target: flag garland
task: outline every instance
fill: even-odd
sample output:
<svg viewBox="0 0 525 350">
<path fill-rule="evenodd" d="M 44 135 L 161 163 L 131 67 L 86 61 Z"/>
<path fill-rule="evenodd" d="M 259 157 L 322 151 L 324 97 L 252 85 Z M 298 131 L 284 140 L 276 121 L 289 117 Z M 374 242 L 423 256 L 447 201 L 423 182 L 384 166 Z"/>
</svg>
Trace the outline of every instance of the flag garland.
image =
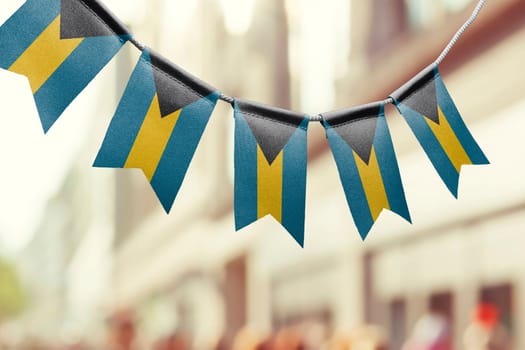
<svg viewBox="0 0 525 350">
<path fill-rule="evenodd" d="M 235 165 L 234 194 L 235 226 L 239 230 L 268 215 L 280 223 L 302 247 L 304 242 L 307 152 L 307 134 L 309 122 L 315 120 L 322 123 L 337 166 L 349 207 L 360 235 L 365 239 L 383 210 L 389 210 L 411 222 L 395 152 L 384 112 L 384 103 L 394 103 L 407 122 L 438 173 L 452 194 L 457 197 L 460 171 L 463 165 L 480 165 L 490 163 L 467 128 L 439 73 L 438 66 L 464 31 L 474 20 L 486 1 L 480 0 L 473 14 L 436 61 L 392 94 L 388 100 L 319 115 L 314 117 L 226 96 L 151 50 L 137 43 L 125 26 L 97 0 L 27 0 L 0 28 L 0 67 L 24 75 L 28 78 L 44 131 L 48 131 L 67 107 L 128 41 L 142 51 L 94 162 L 94 167 L 141 168 L 166 212 L 170 211 L 207 124 L 219 98 L 232 104 L 235 122 L 234 161 Z"/>
</svg>

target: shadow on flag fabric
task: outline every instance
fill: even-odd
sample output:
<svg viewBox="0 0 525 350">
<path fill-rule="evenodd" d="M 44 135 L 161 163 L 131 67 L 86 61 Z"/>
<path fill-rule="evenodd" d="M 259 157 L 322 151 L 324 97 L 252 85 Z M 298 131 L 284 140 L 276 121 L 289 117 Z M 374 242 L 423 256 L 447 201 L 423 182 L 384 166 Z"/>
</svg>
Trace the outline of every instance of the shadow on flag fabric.
<svg viewBox="0 0 525 350">
<path fill-rule="evenodd" d="M 141 168 L 167 213 L 169 213 L 203 133 L 220 95 L 216 90 L 195 78 L 152 51 L 145 48 L 132 74 L 116 112 L 111 122 L 104 140 L 94 163 L 94 167 L 129 168 Z"/>
<path fill-rule="evenodd" d="M 130 36 L 126 28 L 100 4 L 94 0 L 27 0 L 0 28 L 0 67 L 27 77 L 34 97 L 44 131 L 47 132 L 67 107 L 75 98 L 117 53 Z"/>
<path fill-rule="evenodd" d="M 432 64 L 410 81 L 391 95 L 399 111 L 404 117 L 438 173 L 452 194 L 457 198 L 460 172 L 463 165 L 480 165 L 489 164 L 488 160 L 466 126 L 440 76 L 437 65 Z"/>
<path fill-rule="evenodd" d="M 346 110 L 323 114 L 323 123 L 330 146 L 336 162 L 349 207 L 361 237 L 365 239 L 374 224 L 384 209 L 390 210 L 410 222 L 411 220 L 400 175 L 397 161 L 391 137 L 384 113 L 384 106 L 382 102 L 378 102 Z"/>
<path fill-rule="evenodd" d="M 238 99 L 234 103 L 235 125 L 235 187 L 234 201 L 236 229 L 239 230 L 268 215 L 273 216 L 293 237 L 300 245 L 304 245 L 305 206 L 306 184 L 307 150 L 307 131 L 309 120 L 307 116 Z"/>
</svg>

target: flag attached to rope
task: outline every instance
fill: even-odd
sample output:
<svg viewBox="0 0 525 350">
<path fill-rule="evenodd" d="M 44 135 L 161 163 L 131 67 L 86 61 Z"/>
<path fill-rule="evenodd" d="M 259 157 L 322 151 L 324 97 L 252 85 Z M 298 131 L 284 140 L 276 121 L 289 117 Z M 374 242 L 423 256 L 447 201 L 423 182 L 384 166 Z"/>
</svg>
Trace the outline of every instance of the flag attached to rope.
<svg viewBox="0 0 525 350">
<path fill-rule="evenodd" d="M 0 28 L 0 67 L 24 75 L 28 78 L 44 131 L 47 132 L 66 108 L 75 98 L 117 53 L 130 36 L 126 28 L 99 3 L 95 0 L 27 0 Z"/>
<path fill-rule="evenodd" d="M 384 113 L 384 106 L 381 101 L 347 110 L 323 114 L 323 122 L 329 143 L 336 162 L 349 206 L 356 225 L 362 238 L 365 239 L 382 211 L 386 209 L 396 213 L 408 221 L 411 221 L 392 141 Z"/>
<path fill-rule="evenodd" d="M 145 48 L 132 74 L 117 110 L 112 120 L 100 150 L 93 166 L 100 167 L 125 168 L 140 168 L 151 184 L 165 210 L 169 213 L 203 133 L 220 95 L 214 89 L 190 75 L 150 50 Z"/>
<path fill-rule="evenodd" d="M 235 117 L 235 218 L 237 231 L 263 217 L 270 215 L 283 225 L 298 243 L 302 246 L 304 241 L 307 147 L 307 131 L 309 118 L 304 115 L 271 107 L 264 106 L 243 100 L 236 100 L 234 104 Z"/>
<path fill-rule="evenodd" d="M 489 164 L 488 160 L 466 126 L 440 76 L 437 65 L 433 64 L 427 68 L 406 84 L 391 95 L 398 109 L 407 121 L 412 130 L 442 179 L 452 194 L 457 198 L 458 194 L 459 175 L 463 165 L 478 165 Z"/>
</svg>

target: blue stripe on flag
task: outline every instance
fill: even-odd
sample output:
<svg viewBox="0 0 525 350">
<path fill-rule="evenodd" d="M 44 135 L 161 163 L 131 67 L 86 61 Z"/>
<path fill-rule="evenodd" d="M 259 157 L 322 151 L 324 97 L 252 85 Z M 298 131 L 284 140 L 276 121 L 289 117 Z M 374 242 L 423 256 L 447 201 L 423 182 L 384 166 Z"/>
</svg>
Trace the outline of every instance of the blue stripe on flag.
<svg viewBox="0 0 525 350">
<path fill-rule="evenodd" d="M 148 52 L 144 51 L 135 68 L 131 76 L 116 112 L 112 119 L 101 148 L 94 163 L 95 167 L 108 167 L 123 168 L 147 113 L 156 92 L 152 69 Z"/>
<path fill-rule="evenodd" d="M 215 92 L 204 98 L 188 106 L 183 108 L 154 175 L 151 181 L 152 186 L 163 206 L 166 212 L 169 212 L 177 195 L 200 140 L 216 104 L 220 94 Z"/>
<path fill-rule="evenodd" d="M 95 37 L 85 38 L 81 43 L 35 94 L 35 100 L 44 130 L 46 133 L 67 107 L 75 98 L 118 52 L 129 36 L 122 37 L 109 37 Z"/>
<path fill-rule="evenodd" d="M 258 197 L 257 199 L 258 187 L 257 181 L 258 175 L 257 166 L 258 162 L 257 155 L 257 143 L 255 138 L 252 133 L 250 128 L 242 113 L 235 103 L 235 143 L 234 160 L 235 164 L 234 195 L 234 206 L 236 230 L 239 230 L 249 225 L 258 219 Z"/>
<path fill-rule="evenodd" d="M 309 120 L 310 119 L 306 118 L 297 129 L 284 148 L 283 161 L 282 200 L 282 224 L 300 245 L 304 247 L 305 215 L 306 187 L 307 167 L 307 131 Z"/>
<path fill-rule="evenodd" d="M 489 160 L 488 160 L 479 146 L 468 129 L 449 93 L 436 68 L 436 88 L 438 105 L 440 106 L 442 111 L 446 118 L 473 164 L 489 164 Z"/>
<path fill-rule="evenodd" d="M 402 182 L 401 180 L 399 168 L 387 122 L 382 108 L 382 110 L 379 117 L 375 135 L 374 146 L 386 194 L 387 194 L 390 210 L 398 214 L 411 223 L 411 218 L 407 204 Z"/>
<path fill-rule="evenodd" d="M 423 148 L 440 176 L 454 196 L 457 197 L 458 193 L 459 178 L 459 174 L 445 152 L 442 146 L 435 136 L 430 127 L 427 123 L 424 116 L 408 107 L 402 103 L 398 103 L 397 106 L 401 114 L 402 114 L 413 131 L 416 137 Z"/>
<path fill-rule="evenodd" d="M 363 240 L 366 238 L 374 223 L 366 195 L 352 150 L 348 145 L 330 125 L 325 120 L 324 124 L 329 142 L 339 171 L 340 177 L 346 196 L 347 202 L 349 206 L 357 228 Z"/>
<path fill-rule="evenodd" d="M 60 0 L 27 0 L 0 28 L 0 67 L 6 69 L 11 66 L 60 13 Z"/>
</svg>

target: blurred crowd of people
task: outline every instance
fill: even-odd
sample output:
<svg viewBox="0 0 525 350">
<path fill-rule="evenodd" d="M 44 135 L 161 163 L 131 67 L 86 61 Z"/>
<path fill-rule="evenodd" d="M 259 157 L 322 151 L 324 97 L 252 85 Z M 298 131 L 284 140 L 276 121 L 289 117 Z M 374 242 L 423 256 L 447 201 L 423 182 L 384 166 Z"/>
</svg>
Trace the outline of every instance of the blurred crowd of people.
<svg viewBox="0 0 525 350">
<path fill-rule="evenodd" d="M 237 335 L 231 348 L 233 350 L 311 350 L 315 349 L 332 350 L 366 349 L 375 350 L 387 350 L 385 336 L 379 328 L 371 326 L 365 326 L 357 328 L 353 332 L 335 334 L 331 337 L 326 338 L 320 333 L 311 328 L 298 326 L 282 329 L 266 338 L 257 337 L 255 332 L 244 330 Z M 219 345 L 216 350 L 225 350 L 228 349 Z"/>
<path fill-rule="evenodd" d="M 462 335 L 462 350 L 508 350 L 512 349 L 511 337 L 507 330 L 501 321 L 501 316 L 498 309 L 494 305 L 486 303 L 481 303 L 475 309 L 470 323 Z M 408 340 L 402 350 L 453 350 L 453 330 L 449 320 L 438 312 L 434 311 L 429 311 L 418 320 Z"/>
<path fill-rule="evenodd" d="M 327 335 L 325 330 L 308 323 L 283 328 L 268 336 L 262 336 L 253 330 L 246 328 L 231 337 L 224 337 L 218 341 L 213 350 L 453 350 L 453 330 L 449 320 L 437 311 L 430 310 L 419 318 L 405 343 L 401 349 L 395 349 L 389 346 L 386 334 L 381 328 L 374 326 L 360 326 L 349 332 Z M 193 350 L 190 337 L 178 332 L 162 337 L 149 346 L 139 345 L 137 325 L 131 312 L 121 312 L 109 319 L 107 325 L 107 339 L 105 345 L 96 347 L 89 346 L 83 342 L 62 346 L 44 346 L 35 341 L 29 341 L 18 347 L 9 347 L 0 345 L 0 350 L 14 349 L 27 350 L 140 350 L 144 349 L 159 350 Z M 484 303 L 477 306 L 473 313 L 471 322 L 462 335 L 462 350 L 512 350 L 510 331 L 503 325 L 498 309 L 493 305 Z"/>
</svg>

